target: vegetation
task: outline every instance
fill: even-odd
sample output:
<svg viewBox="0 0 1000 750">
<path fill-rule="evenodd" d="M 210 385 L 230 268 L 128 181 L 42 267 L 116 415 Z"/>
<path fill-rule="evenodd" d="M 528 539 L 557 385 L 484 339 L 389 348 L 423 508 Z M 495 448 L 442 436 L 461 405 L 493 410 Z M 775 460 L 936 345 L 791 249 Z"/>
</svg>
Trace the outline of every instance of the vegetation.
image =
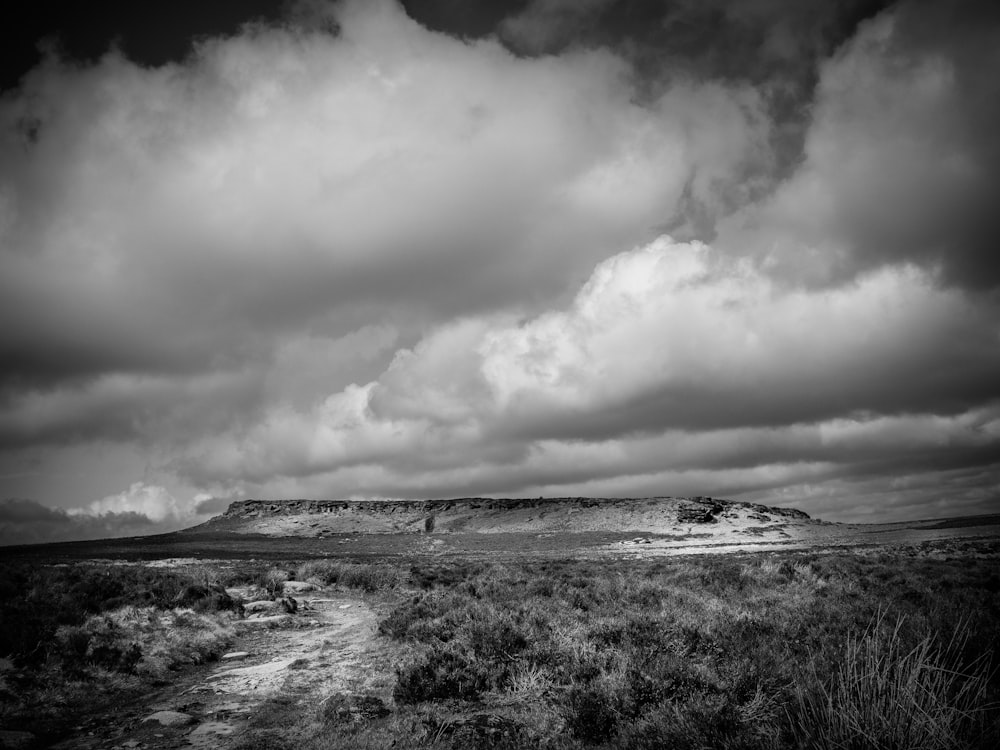
<svg viewBox="0 0 1000 750">
<path fill-rule="evenodd" d="M 324 585 L 332 585 L 371 593 L 398 588 L 406 578 L 396 566 L 370 563 L 356 563 L 325 559 L 309 561 L 298 566 L 296 573 L 296 580 L 311 581 Z"/>
<path fill-rule="evenodd" d="M 6 565 L 0 572 L 0 656 L 9 657 L 18 670 L 4 679 L 0 693 L 0 725 L 57 730 L 58 724 L 72 721 L 74 714 L 114 701 L 142 685 L 164 681 L 177 668 L 218 657 L 232 637 L 231 624 L 242 607 L 219 584 L 206 582 L 202 570 L 192 573 L 136 566 L 90 564 L 71 566 Z"/>
<path fill-rule="evenodd" d="M 1000 745 L 998 650 L 1000 638 L 1000 590 L 995 562 L 969 567 L 957 562 L 845 555 L 721 558 L 683 561 L 545 562 L 531 564 L 419 563 L 411 569 L 412 592 L 381 621 L 380 633 L 409 647 L 411 656 L 397 667 L 393 715 L 321 727 L 303 746 L 384 747 L 393 737 L 428 747 L 671 748 L 992 748 Z"/>
<path fill-rule="evenodd" d="M 358 591 L 382 614 L 378 628 L 383 653 L 396 655 L 393 687 L 377 694 L 279 694 L 260 705 L 234 743 L 239 748 L 417 747 L 434 748 L 714 748 L 780 750 L 787 748 L 995 748 L 1000 739 L 1000 560 L 988 559 L 783 553 L 775 555 L 600 560 L 415 558 L 407 565 L 321 560 L 164 570 L 131 566 L 9 567 L 0 578 L 0 651 L 12 655 L 22 677 L 4 696 L 3 724 L 40 707 L 21 697 L 58 680 L 93 697 L 93 685 L 127 686 L 164 679 L 172 668 L 217 656 L 239 607 L 221 587 L 239 584 L 265 596 L 279 596 L 286 579 L 303 580 Z"/>
</svg>

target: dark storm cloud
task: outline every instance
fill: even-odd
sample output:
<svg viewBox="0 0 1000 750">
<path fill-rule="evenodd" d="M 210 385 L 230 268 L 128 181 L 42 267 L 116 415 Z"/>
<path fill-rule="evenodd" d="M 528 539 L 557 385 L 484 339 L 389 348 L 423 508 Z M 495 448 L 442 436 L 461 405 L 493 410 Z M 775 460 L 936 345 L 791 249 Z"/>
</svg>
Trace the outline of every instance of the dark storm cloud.
<svg viewBox="0 0 1000 750">
<path fill-rule="evenodd" d="M 840 279 L 885 263 L 912 261 L 940 268 L 944 281 L 974 288 L 994 288 L 1000 281 L 1000 216 L 994 209 L 1000 200 L 1000 68 L 1000 7 L 991 2 L 788 2 L 781 0 L 742 2 L 659 2 L 651 0 L 536 0 L 501 23 L 500 35 L 513 49 L 533 54 L 556 53 L 568 48 L 606 46 L 622 53 L 652 90 L 686 76 L 696 80 L 742 81 L 754 85 L 772 122 L 770 161 L 758 163 L 738 192 L 726 195 L 728 208 L 737 209 L 764 197 L 806 157 L 796 179 L 779 189 L 779 204 L 788 202 L 790 211 L 833 215 L 823 234 L 839 233 L 849 248 L 828 252 L 830 266 L 822 280 Z M 714 237 L 717 217 L 693 201 L 675 226 L 703 240 Z M 828 207 L 802 205 L 794 196 L 808 190 L 812 169 L 823 170 Z M 751 221 L 757 220 L 757 210 L 749 208 Z M 764 236 L 772 229 L 764 218 Z"/>
<path fill-rule="evenodd" d="M 994 73 L 1000 65 L 1000 16 L 994 3 L 903 3 L 861 25 L 857 34 L 822 64 L 801 164 L 767 201 L 745 208 L 723 223 L 719 244 L 733 252 L 753 251 L 777 272 L 808 283 L 835 284 L 885 264 L 916 263 L 935 271 L 943 282 L 977 290 L 995 290 L 1000 282 L 1000 226 L 995 209 L 1000 196 L 1000 81 Z"/>
<path fill-rule="evenodd" d="M 131 58 L 144 65 L 158 65 L 182 59 L 191 52 L 193 39 L 237 32 L 247 22 L 279 19 L 289 4 L 286 0 L 175 0 L 168 5 L 137 4 L 126 0 L 92 0 L 82 3 L 71 0 L 39 0 L 19 5 L 16 19 L 0 27 L 0 91 L 16 86 L 24 73 L 42 60 L 44 47 L 59 49 L 60 54 L 74 60 L 92 62 L 104 55 L 113 43 Z"/>
</svg>

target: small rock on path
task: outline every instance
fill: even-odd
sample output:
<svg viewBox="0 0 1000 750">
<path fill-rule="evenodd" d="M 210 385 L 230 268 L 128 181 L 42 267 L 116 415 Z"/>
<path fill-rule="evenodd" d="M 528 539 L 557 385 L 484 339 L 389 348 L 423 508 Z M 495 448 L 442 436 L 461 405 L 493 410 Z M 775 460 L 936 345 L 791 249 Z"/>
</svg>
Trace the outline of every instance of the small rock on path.
<svg viewBox="0 0 1000 750">
<path fill-rule="evenodd" d="M 191 715 L 181 712 L 166 710 L 161 710 L 150 715 L 143 719 L 143 723 L 154 721 L 163 726 L 183 726 L 194 723 L 195 719 Z"/>
</svg>

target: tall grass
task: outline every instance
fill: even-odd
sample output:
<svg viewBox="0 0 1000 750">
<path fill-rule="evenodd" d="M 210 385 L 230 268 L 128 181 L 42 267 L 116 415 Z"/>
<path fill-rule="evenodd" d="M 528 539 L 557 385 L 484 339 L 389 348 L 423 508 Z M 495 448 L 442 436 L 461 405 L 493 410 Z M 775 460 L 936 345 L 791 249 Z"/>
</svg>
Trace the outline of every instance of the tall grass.
<svg viewBox="0 0 1000 750">
<path fill-rule="evenodd" d="M 326 585 L 336 585 L 344 588 L 361 590 L 370 593 L 395 589 L 404 582 L 405 576 L 394 565 L 345 562 L 327 559 L 304 562 L 296 570 L 296 580 L 313 581 Z"/>
<path fill-rule="evenodd" d="M 970 635 L 966 626 L 961 624 L 946 643 L 927 633 L 910 647 L 903 636 L 902 616 L 889 629 L 884 611 L 859 635 L 848 638 L 842 660 L 830 679 L 813 681 L 818 689 L 797 692 L 797 733 L 803 745 L 824 750 L 847 750 L 855 748 L 880 748 L 886 750 L 949 750 L 984 747 L 992 726 L 995 735 L 998 705 L 988 700 L 991 676 L 988 656 L 984 653 L 967 664 L 962 657 Z"/>
</svg>

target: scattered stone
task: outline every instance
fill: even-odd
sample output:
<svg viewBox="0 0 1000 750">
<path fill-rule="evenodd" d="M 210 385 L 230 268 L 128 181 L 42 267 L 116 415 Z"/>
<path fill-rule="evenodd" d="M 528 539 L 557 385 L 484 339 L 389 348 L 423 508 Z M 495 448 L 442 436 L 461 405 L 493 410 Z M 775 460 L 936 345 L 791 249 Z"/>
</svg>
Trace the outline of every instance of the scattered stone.
<svg viewBox="0 0 1000 750">
<path fill-rule="evenodd" d="M 214 748 L 218 747 L 219 738 L 233 735 L 235 732 L 235 727 L 228 722 L 214 721 L 203 723 L 196 728 L 188 735 L 187 740 L 190 746 L 198 748 Z"/>
<path fill-rule="evenodd" d="M 250 655 L 249 652 L 243 651 L 238 651 L 236 652 L 231 652 L 223 655 L 221 658 L 222 661 L 234 661 L 241 660 L 246 658 Z"/>
<path fill-rule="evenodd" d="M 315 584 L 305 581 L 286 581 L 284 584 L 284 589 L 285 593 L 302 593 L 317 590 L 318 588 Z"/>
<path fill-rule="evenodd" d="M 130 740 L 122 743 L 122 747 L 127 748 L 135 748 L 139 747 L 142 743 L 137 740 Z"/>
<path fill-rule="evenodd" d="M 279 626 L 287 623 L 291 621 L 291 617 L 287 614 L 279 614 L 268 616 L 258 616 L 247 619 L 240 622 L 245 626 L 258 626 L 262 627 L 275 626 Z"/>
<path fill-rule="evenodd" d="M 29 748 L 33 746 L 35 742 L 35 735 L 29 732 L 24 731 L 0 730 L 0 747 L 4 750 L 21 750 Z"/>
<path fill-rule="evenodd" d="M 330 696 L 322 702 L 320 710 L 322 719 L 326 725 L 339 726 L 353 724 L 359 724 L 376 719 L 383 718 L 391 713 L 382 699 L 376 696 L 364 695 L 352 695 L 337 693 Z"/>
<path fill-rule="evenodd" d="M 143 722 L 155 721 L 164 726 L 174 727 L 177 726 L 185 726 L 194 723 L 195 719 L 190 715 L 185 713 L 174 711 L 167 710 L 163 711 L 158 711 L 143 719 Z"/>
<path fill-rule="evenodd" d="M 295 659 L 290 658 L 282 659 L 279 658 L 267 663 L 232 669 L 224 671 L 212 675 L 207 679 L 210 681 L 220 679 L 225 679 L 237 677 L 242 678 L 248 678 L 259 677 L 276 673 L 285 670 Z"/>
</svg>

